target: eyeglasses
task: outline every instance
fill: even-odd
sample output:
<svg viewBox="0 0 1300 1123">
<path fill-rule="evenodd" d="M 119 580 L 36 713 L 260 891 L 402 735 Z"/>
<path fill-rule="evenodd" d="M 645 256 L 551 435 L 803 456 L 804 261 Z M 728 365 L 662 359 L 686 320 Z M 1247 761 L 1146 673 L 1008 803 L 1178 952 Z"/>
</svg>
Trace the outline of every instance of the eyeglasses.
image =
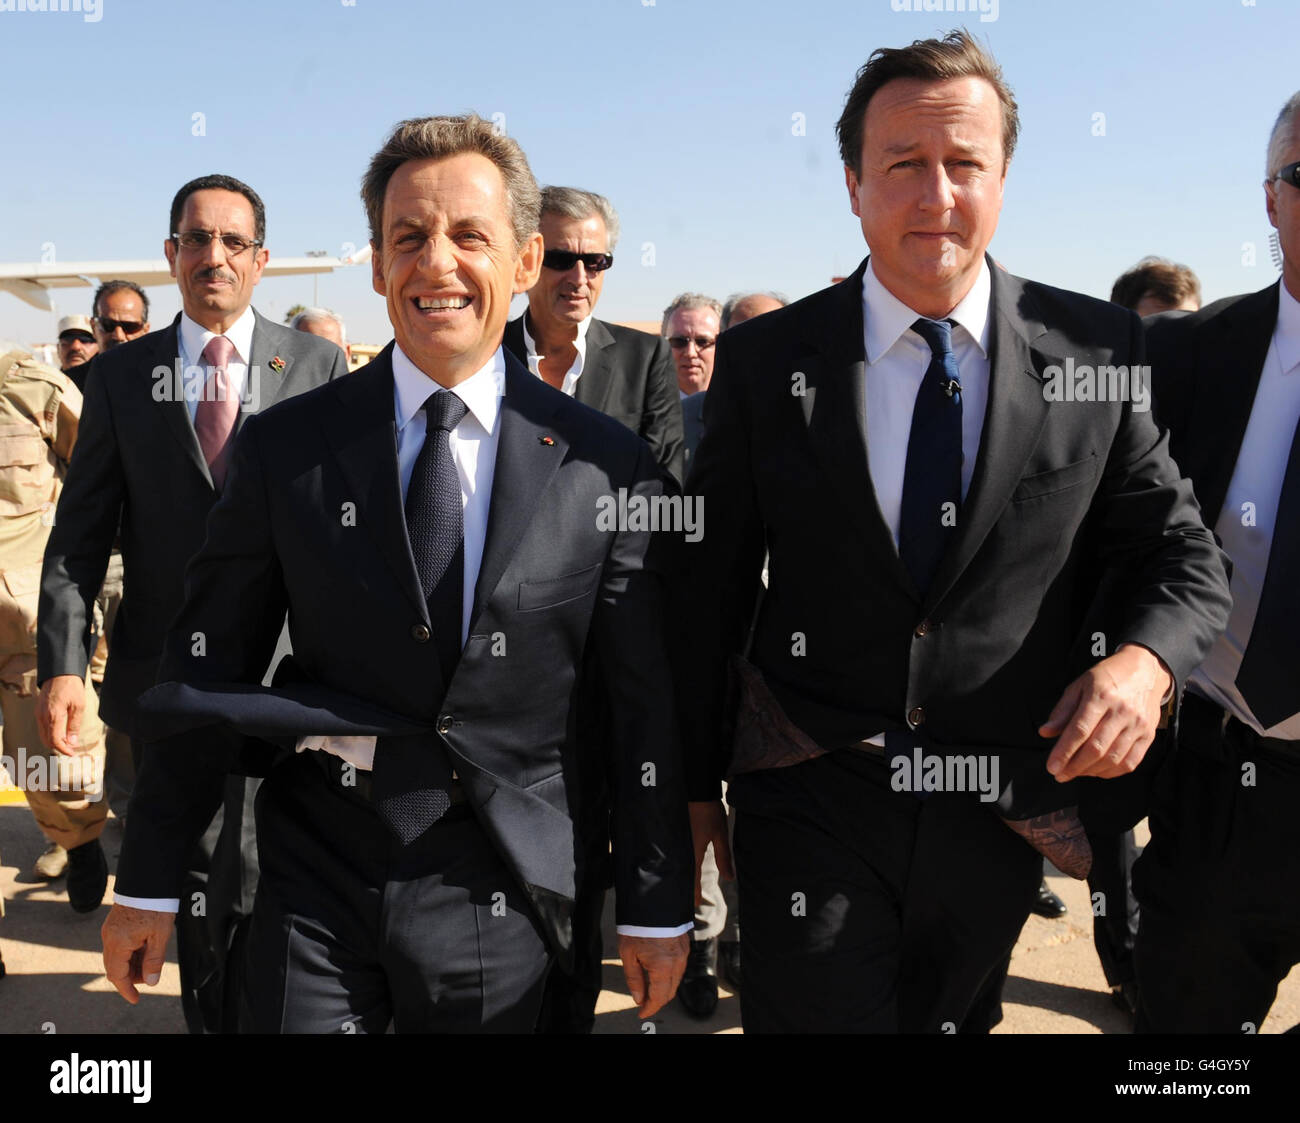
<svg viewBox="0 0 1300 1123">
<path fill-rule="evenodd" d="M 65 344 L 71 344 L 75 342 L 85 344 L 93 344 L 95 341 L 92 334 L 81 331 L 74 331 L 70 332 L 66 332 L 59 336 L 59 342 Z"/>
<path fill-rule="evenodd" d="M 675 350 L 683 350 L 693 342 L 698 351 L 704 351 L 714 346 L 716 342 L 716 337 L 700 336 L 672 336 L 667 339 L 671 348 Z"/>
<path fill-rule="evenodd" d="M 250 240 L 235 234 L 217 234 L 199 229 L 171 234 L 171 239 L 183 248 L 189 250 L 202 250 L 207 248 L 214 237 L 219 238 L 229 257 L 235 257 L 252 247 L 261 246 L 262 242 L 258 240 Z"/>
<path fill-rule="evenodd" d="M 572 269 L 577 262 L 581 260 L 587 272 L 601 272 L 610 268 L 614 261 L 612 253 L 580 253 L 556 249 L 544 251 L 542 264 L 549 269 L 564 272 Z"/>
<path fill-rule="evenodd" d="M 144 328 L 144 323 L 118 320 L 97 315 L 96 321 L 106 334 L 110 334 L 119 328 L 128 336 L 137 334 Z"/>
<path fill-rule="evenodd" d="M 1287 165 L 1280 169 L 1268 182 L 1275 180 L 1284 180 L 1290 183 L 1295 187 L 1300 189 L 1300 160 Z"/>
</svg>

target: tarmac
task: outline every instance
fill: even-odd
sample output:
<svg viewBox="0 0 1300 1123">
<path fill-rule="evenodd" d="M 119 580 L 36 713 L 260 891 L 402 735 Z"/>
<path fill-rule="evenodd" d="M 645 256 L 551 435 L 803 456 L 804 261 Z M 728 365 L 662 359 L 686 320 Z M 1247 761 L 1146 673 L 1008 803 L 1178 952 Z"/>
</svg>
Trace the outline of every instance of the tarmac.
<svg viewBox="0 0 1300 1123">
<path fill-rule="evenodd" d="M 185 1033 L 173 943 L 159 986 L 143 989 L 138 1007 L 125 1003 L 103 977 L 98 934 L 109 906 L 79 916 L 68 906 L 63 880 L 49 883 L 33 878 L 30 868 L 46 845 L 20 795 L 0 793 L 0 890 L 6 901 L 6 917 L 0 921 L 0 947 L 8 973 L 0 982 L 0 1033 Z M 1004 995 L 1004 1019 L 994 1034 L 1124 1034 L 1130 1032 L 1129 1020 L 1112 1003 L 1092 942 L 1091 913 L 1086 885 L 1048 869 L 1048 884 L 1066 903 L 1069 913 L 1061 919 L 1029 918 L 1015 950 Z M 612 915 L 607 911 L 604 986 L 597 1009 L 596 1033 L 741 1033 L 739 999 L 723 983 L 716 1013 L 707 1021 L 692 1020 L 676 1001 L 653 1018 L 653 1031 L 639 1021 L 616 958 Z M 1300 1023 L 1300 965 L 1285 979 L 1261 1033 L 1280 1033 Z M 121 819 L 109 818 L 102 840 L 113 870 L 121 841 Z M 105 900 L 112 901 L 112 877 Z M 1147 841 L 1140 826 L 1139 843 Z"/>
</svg>

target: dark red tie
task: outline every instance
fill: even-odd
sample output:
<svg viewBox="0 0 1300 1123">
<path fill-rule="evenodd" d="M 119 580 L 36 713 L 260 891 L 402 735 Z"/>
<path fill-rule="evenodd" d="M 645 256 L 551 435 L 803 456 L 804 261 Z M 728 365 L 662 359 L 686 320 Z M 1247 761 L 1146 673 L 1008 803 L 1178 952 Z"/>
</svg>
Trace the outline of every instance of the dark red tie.
<svg viewBox="0 0 1300 1123">
<path fill-rule="evenodd" d="M 227 372 L 228 365 L 235 352 L 234 345 L 225 336 L 214 336 L 202 351 L 201 362 L 209 371 L 196 412 L 194 422 L 196 434 L 215 486 L 219 492 L 224 485 L 240 403 L 238 395 L 233 391 Z"/>
</svg>

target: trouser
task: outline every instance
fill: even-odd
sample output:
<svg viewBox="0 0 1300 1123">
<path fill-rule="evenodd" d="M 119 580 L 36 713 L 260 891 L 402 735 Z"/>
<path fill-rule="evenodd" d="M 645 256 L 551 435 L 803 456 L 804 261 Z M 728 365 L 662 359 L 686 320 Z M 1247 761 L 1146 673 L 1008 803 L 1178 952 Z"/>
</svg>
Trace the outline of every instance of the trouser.
<svg viewBox="0 0 1300 1123">
<path fill-rule="evenodd" d="M 123 572 L 120 553 L 114 551 L 111 555 L 103 584 L 95 605 L 95 630 L 99 637 L 90 666 L 90 674 L 97 687 L 102 681 L 108 657 L 108 637 L 111 633 L 121 601 Z M 105 726 L 106 759 L 104 772 L 106 793 L 115 814 L 123 817 L 134 782 L 134 765 L 129 738 L 124 733 Z"/>
<path fill-rule="evenodd" d="M 737 883 L 720 878 L 712 843 L 706 850 L 700 871 L 702 900 L 695 910 L 693 939 L 706 940 L 720 937 L 728 941 L 737 941 L 739 937 L 739 905 Z M 734 833 L 735 812 L 728 806 L 728 828 Z"/>
<path fill-rule="evenodd" d="M 338 759 L 307 752 L 281 763 L 263 783 L 257 809 L 261 878 L 249 938 L 241 1029 L 262 1033 L 335 1032 L 384 1033 L 390 1024 L 399 1032 L 533 1032 L 551 955 L 530 905 L 466 802 L 457 803 L 413 844 L 401 847 L 378 818 L 363 785 L 346 786 L 338 775 Z"/>
<path fill-rule="evenodd" d="M 83 751 L 69 757 L 43 747 L 36 719 L 37 694 L 34 688 L 34 675 L 29 675 L 21 687 L 6 682 L 0 689 L 0 709 L 3 713 L 3 745 L 6 767 L 15 785 L 23 789 L 37 825 L 49 840 L 70 850 L 99 838 L 109 809 L 104 794 L 105 749 L 97 696 L 87 675 L 85 691 L 86 702 L 78 734 Z"/>
<path fill-rule="evenodd" d="M 572 973 L 557 968 L 551 971 L 546 981 L 536 1032 L 547 1035 L 590 1034 L 594 1028 L 596 1007 L 602 986 L 604 946 L 602 920 L 607 889 L 602 881 L 578 890 L 572 919 L 574 963 Z"/>
<path fill-rule="evenodd" d="M 1135 978 L 1134 951 L 1139 923 L 1139 911 L 1132 887 L 1132 871 L 1138 852 L 1132 830 L 1119 833 L 1108 832 L 1088 835 L 1094 859 L 1087 880 L 1092 902 L 1094 944 L 1108 984 L 1113 987 L 1132 982 Z"/>
<path fill-rule="evenodd" d="M 1177 750 L 1161 774 L 1150 816 L 1151 840 L 1134 869 L 1134 886 L 1142 909 L 1135 957 L 1139 990 L 1138 1032 L 1255 1033 L 1268 1014 L 1280 982 L 1300 959 L 1300 852 L 1291 827 L 1300 799 L 1300 744 L 1262 738 L 1233 718 L 1223 725 L 1223 710 L 1191 694 L 1182 707 Z"/>
<path fill-rule="evenodd" d="M 922 800 L 892 789 L 884 757 L 845 748 L 791 767 L 744 774 L 733 780 L 728 798 L 737 811 L 736 856 L 745 924 L 742 1020 L 746 1032 L 954 1032 L 987 1030 L 989 1024 L 967 1026 L 968 1013 L 1008 955 L 1029 912 L 1041 875 L 1041 856 L 971 794 L 937 792 Z"/>
</svg>

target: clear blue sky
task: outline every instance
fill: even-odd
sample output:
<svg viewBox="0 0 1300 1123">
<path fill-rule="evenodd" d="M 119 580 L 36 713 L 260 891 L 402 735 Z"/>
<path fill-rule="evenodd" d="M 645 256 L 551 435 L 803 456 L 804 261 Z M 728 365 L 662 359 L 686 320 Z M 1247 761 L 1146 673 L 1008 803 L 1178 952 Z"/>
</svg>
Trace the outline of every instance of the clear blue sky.
<svg viewBox="0 0 1300 1123">
<path fill-rule="evenodd" d="M 91 24 L 75 13 L 0 12 L 5 77 L 0 262 L 35 261 L 50 241 L 59 260 L 160 257 L 170 196 L 189 177 L 219 170 L 249 181 L 266 200 L 271 255 L 365 244 L 366 232 L 357 184 L 368 159 L 393 123 L 402 117 L 469 110 L 505 114 L 505 128 L 521 142 L 540 181 L 582 186 L 608 195 L 620 212 L 624 234 L 597 313 L 608 320 L 653 319 L 674 294 L 688 288 L 722 297 L 738 289 L 776 288 L 798 298 L 854 267 L 866 250 L 849 209 L 832 130 L 855 71 L 873 50 L 965 25 L 989 42 L 1020 102 L 1023 129 L 992 251 L 1011 272 L 1104 297 L 1116 275 L 1148 252 L 1184 261 L 1200 274 L 1207 299 L 1262 287 L 1273 279 L 1262 185 L 1266 135 L 1281 104 L 1299 86 L 1300 6 L 1295 0 L 1000 0 L 992 22 L 975 13 L 896 11 L 892 0 L 494 0 L 481 4 L 345 0 L 102 0 L 102 19 Z M 364 267 L 319 279 L 319 299 L 346 317 L 352 338 L 380 343 L 391 337 L 384 309 Z M 0 293 L 0 336 L 52 340 L 55 318 Z M 313 296 L 310 277 L 263 281 L 254 303 L 273 318 Z M 180 307 L 174 287 L 151 289 L 157 328 Z M 56 292 L 60 313 L 89 312 L 89 289 Z M 192 114 L 206 116 L 206 136 L 192 136 Z M 1242 245 L 1255 243 L 1258 263 L 1242 265 Z M 641 263 L 646 242 L 654 244 L 654 266 Z M 1093 135 L 1097 113 L 1105 114 L 1105 135 Z"/>
</svg>

